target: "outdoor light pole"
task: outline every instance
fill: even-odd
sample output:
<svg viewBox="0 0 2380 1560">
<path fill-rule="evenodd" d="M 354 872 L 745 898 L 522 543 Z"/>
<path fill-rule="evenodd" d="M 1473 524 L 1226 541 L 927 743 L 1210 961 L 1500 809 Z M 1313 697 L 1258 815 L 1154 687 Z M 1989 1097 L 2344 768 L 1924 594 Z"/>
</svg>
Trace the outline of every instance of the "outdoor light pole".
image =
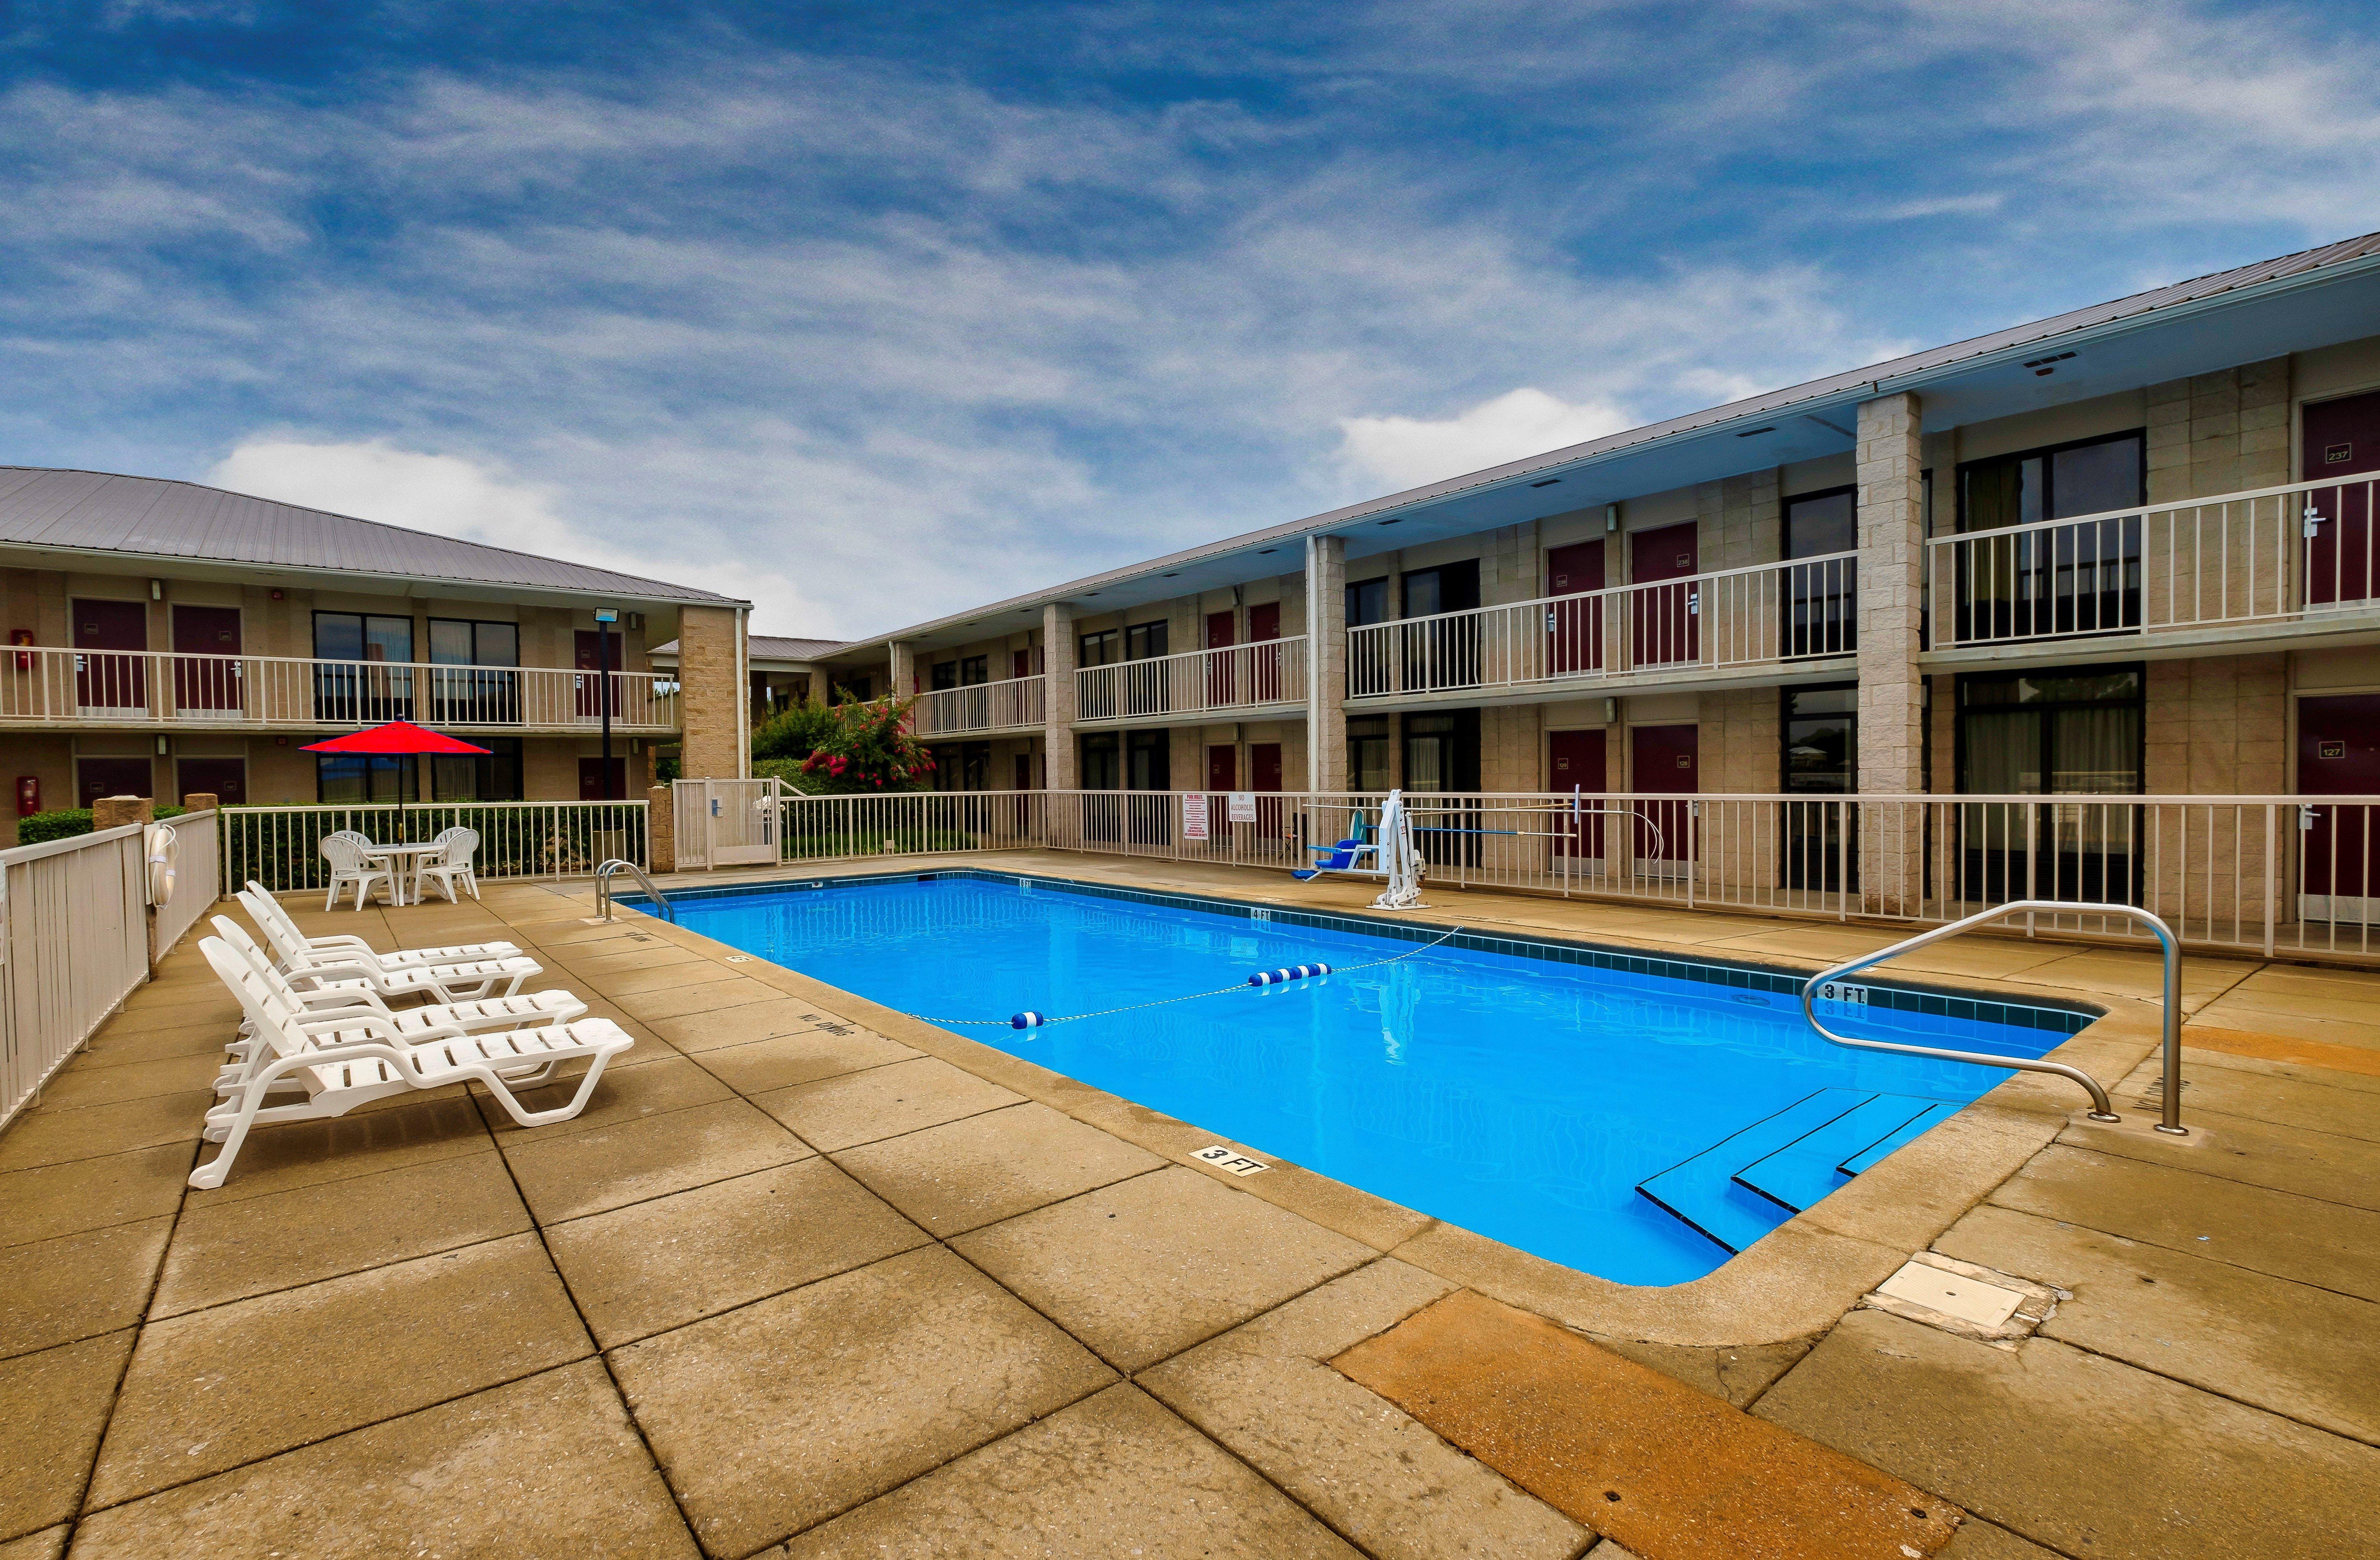
<svg viewBox="0 0 2380 1560">
<path fill-rule="evenodd" d="M 599 698 L 601 713 L 601 765 L 602 798 L 608 801 L 617 800 L 613 774 L 611 653 L 611 626 L 618 619 L 615 609 L 598 609 L 595 614 L 599 635 Z"/>
</svg>

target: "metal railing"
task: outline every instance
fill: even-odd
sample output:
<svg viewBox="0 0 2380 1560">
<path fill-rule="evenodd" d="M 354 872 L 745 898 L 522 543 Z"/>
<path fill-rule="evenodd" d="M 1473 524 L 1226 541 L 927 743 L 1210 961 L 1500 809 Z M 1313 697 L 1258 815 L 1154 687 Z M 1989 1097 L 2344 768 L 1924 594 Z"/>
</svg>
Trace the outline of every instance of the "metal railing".
<svg viewBox="0 0 2380 1560">
<path fill-rule="evenodd" d="M 1358 627 L 1347 630 L 1349 698 L 1597 680 L 1651 673 L 1747 668 L 1856 653 L 1856 554 L 1848 552 Z"/>
<path fill-rule="evenodd" d="M 506 667 L 14 646 L 0 649 L 0 723 L 124 726 L 200 724 L 230 727 L 348 727 L 401 719 L 444 727 L 575 731 L 598 727 L 603 715 L 602 674 L 565 668 Z M 615 671 L 609 676 L 613 727 L 626 734 L 669 733 L 678 729 L 677 683 L 671 676 Z"/>
<path fill-rule="evenodd" d="M 1298 636 L 1077 669 L 1075 720 L 1087 722 L 1239 711 L 1277 704 L 1303 704 L 1306 697 L 1306 638 Z"/>
<path fill-rule="evenodd" d="M 473 870 L 480 880 L 578 877 L 588 875 L 605 859 L 649 860 L 648 802 L 638 800 L 606 802 L 438 802 L 410 805 L 235 807 L 222 809 L 222 877 L 225 892 L 254 878 L 273 893 L 326 888 L 329 870 L 318 848 L 324 835 L 353 829 L 382 844 L 429 843 L 443 828 L 461 824 L 481 835 Z"/>
<path fill-rule="evenodd" d="M 2060 1076 L 2081 1084 L 2092 1100 L 2091 1120 L 2112 1123 L 2119 1120 L 2104 1087 L 2086 1071 L 2059 1062 L 1840 1035 L 1820 1023 L 1815 1005 L 1818 992 L 1852 975 L 1905 954 L 2016 914 L 2082 915 L 2130 920 L 2149 929 L 2159 941 L 2164 960 L 2161 1011 L 2163 1118 L 2157 1131 L 2184 1136 L 2188 1130 L 2180 1124 L 2181 1001 L 2179 944 L 2170 927 L 2157 917 L 2132 906 L 2050 900 L 2028 900 L 2000 906 L 1902 940 L 1878 951 L 1837 965 L 1810 977 L 1800 992 L 1804 1018 L 1822 1038 L 1847 1048 L 1911 1055 Z"/>
<path fill-rule="evenodd" d="M 147 906 L 145 825 L 134 824 L 76 837 L 0 850 L 0 1126 L 14 1118 L 47 1081 L 150 973 L 152 951 Z"/>
<path fill-rule="evenodd" d="M 1027 676 L 921 692 L 912 707 L 911 730 L 922 739 L 981 732 L 1038 728 L 1046 723 L 1046 676 L 1038 674 Z"/>
<path fill-rule="evenodd" d="M 632 874 L 659 907 L 662 919 L 675 923 L 674 908 L 666 896 L 639 865 L 625 859 L 614 859 L 604 861 L 595 871 L 595 884 L 600 916 L 605 922 L 614 920 L 611 880 L 618 871 L 625 871 Z"/>
<path fill-rule="evenodd" d="M 2175 633 L 2261 624 L 2311 622 L 2356 608 L 2380 612 L 2380 549 L 2374 546 L 2373 502 L 2380 478 L 2309 481 L 1929 539 L 1926 544 L 1927 646 L 1930 650 L 2016 645 L 2076 638 Z"/>
</svg>

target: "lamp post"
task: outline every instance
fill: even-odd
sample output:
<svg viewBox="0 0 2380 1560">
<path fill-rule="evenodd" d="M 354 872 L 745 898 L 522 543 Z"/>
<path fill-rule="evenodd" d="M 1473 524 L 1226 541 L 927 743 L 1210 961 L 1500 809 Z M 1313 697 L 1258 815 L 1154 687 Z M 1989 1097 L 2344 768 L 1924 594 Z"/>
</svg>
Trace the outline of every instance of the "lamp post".
<svg viewBox="0 0 2380 1560">
<path fill-rule="evenodd" d="M 594 614 L 599 634 L 599 697 L 601 733 L 601 765 L 602 798 L 607 801 L 617 801 L 613 774 L 611 628 L 618 616 L 616 609 L 596 609 Z"/>
</svg>

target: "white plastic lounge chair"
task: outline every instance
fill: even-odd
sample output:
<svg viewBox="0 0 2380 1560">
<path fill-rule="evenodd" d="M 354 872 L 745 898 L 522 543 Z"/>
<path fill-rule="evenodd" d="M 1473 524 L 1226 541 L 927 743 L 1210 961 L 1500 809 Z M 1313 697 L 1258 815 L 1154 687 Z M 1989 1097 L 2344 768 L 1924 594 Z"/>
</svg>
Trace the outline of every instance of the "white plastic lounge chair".
<svg viewBox="0 0 2380 1560">
<path fill-rule="evenodd" d="M 317 848 L 332 869 L 324 909 L 334 908 L 344 891 L 353 888 L 358 910 L 364 908 L 374 884 L 385 884 L 392 905 L 398 900 L 397 885 L 392 871 L 366 856 L 364 845 L 341 833 L 324 836 Z"/>
<path fill-rule="evenodd" d="M 582 1110 L 610 1058 L 631 1047 L 633 1038 L 606 1018 L 441 1039 L 432 1043 L 405 1043 L 378 1015 L 359 1015 L 351 1026 L 310 1030 L 298 1022 L 298 1013 L 246 958 L 221 938 L 203 939 L 200 949 L 225 985 L 237 994 L 262 1045 L 236 1092 L 208 1113 L 203 1137 L 223 1146 L 212 1160 L 192 1170 L 188 1184 L 202 1189 L 222 1186 L 250 1128 L 259 1124 L 336 1116 L 375 1099 L 469 1080 L 480 1082 L 523 1127 L 567 1120 Z M 584 1059 L 590 1064 L 568 1103 L 546 1111 L 527 1111 L 514 1091 L 544 1083 L 562 1063 Z M 297 1091 L 282 1087 L 285 1079 L 296 1081 Z M 268 1103 L 276 1094 L 289 1103 Z"/>
<path fill-rule="evenodd" d="M 319 951 L 301 942 L 289 940 L 280 929 L 286 920 L 265 915 L 258 919 L 280 970 L 301 991 L 328 990 L 356 982 L 383 997 L 418 996 L 446 1004 L 516 993 L 527 979 L 542 972 L 542 965 L 524 955 L 433 964 L 392 963 L 365 945 Z"/>
<path fill-rule="evenodd" d="M 437 840 L 444 846 L 443 854 L 433 857 L 425 856 L 416 870 L 413 895 L 414 903 L 423 903 L 424 883 L 434 879 L 450 903 L 458 903 L 457 885 L 476 899 L 480 896 L 472 862 L 481 838 L 476 831 L 458 825 L 441 832 Z"/>
<path fill-rule="evenodd" d="M 261 928 L 266 928 L 269 941 L 276 947 L 304 948 L 326 955 L 356 951 L 372 953 L 384 969 L 431 964 L 447 964 L 521 957 L 525 951 L 512 942 L 498 940 L 482 943 L 376 953 L 364 939 L 351 934 L 307 935 L 300 931 L 294 918 L 261 883 L 251 879 L 237 896 Z"/>
</svg>

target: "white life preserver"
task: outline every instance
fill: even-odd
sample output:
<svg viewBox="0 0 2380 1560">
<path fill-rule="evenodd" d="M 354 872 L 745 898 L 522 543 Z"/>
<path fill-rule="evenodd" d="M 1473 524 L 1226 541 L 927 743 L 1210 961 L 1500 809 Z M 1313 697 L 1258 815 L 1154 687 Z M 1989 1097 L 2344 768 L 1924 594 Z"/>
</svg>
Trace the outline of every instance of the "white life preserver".
<svg viewBox="0 0 2380 1560">
<path fill-rule="evenodd" d="M 152 826 L 147 835 L 148 884 L 150 903 L 152 907 L 163 908 L 170 904 L 175 891 L 179 842 L 175 830 L 163 824 Z"/>
</svg>

